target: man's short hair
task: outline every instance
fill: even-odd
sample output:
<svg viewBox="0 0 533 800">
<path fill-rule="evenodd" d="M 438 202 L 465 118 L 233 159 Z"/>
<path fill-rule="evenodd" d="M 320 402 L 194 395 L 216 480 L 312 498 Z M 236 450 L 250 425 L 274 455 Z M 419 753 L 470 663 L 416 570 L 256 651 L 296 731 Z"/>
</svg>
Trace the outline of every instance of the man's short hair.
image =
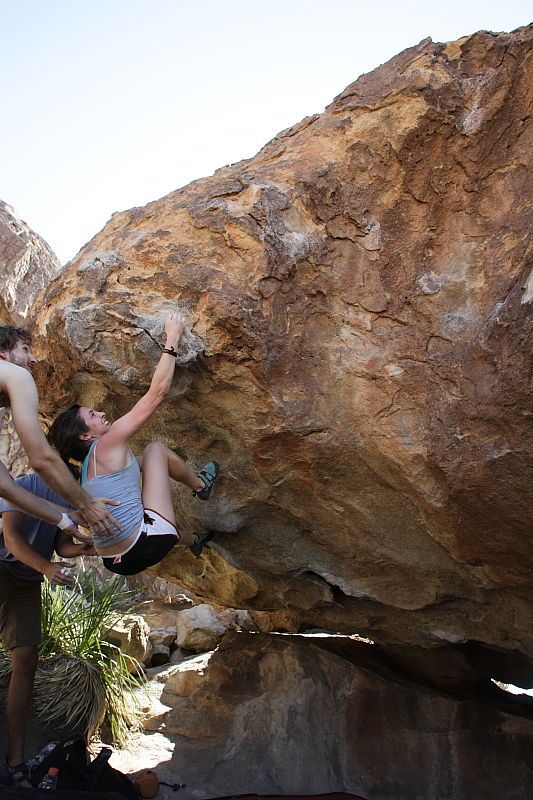
<svg viewBox="0 0 533 800">
<path fill-rule="evenodd" d="M 29 345 L 32 343 L 32 335 L 25 329 L 13 326 L 0 326 L 0 351 L 5 352 L 10 352 L 16 347 L 19 341 L 21 341 Z"/>
</svg>

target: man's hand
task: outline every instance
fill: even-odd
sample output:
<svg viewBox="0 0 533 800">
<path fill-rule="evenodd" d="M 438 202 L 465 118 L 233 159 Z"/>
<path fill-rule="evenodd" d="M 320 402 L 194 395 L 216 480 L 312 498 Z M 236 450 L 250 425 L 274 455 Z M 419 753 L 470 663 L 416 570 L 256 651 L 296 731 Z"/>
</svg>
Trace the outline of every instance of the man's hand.
<svg viewBox="0 0 533 800">
<path fill-rule="evenodd" d="M 108 510 L 107 512 L 106 505 L 118 506 L 121 502 L 111 500 L 107 498 L 93 500 L 91 504 L 78 511 L 84 521 L 80 524 L 83 524 L 90 529 L 92 533 L 96 533 L 102 536 L 108 535 L 110 537 L 115 535 L 115 529 L 122 530 L 122 526 Z"/>
<path fill-rule="evenodd" d="M 78 511 L 74 509 L 64 509 L 64 510 L 77 526 L 87 527 L 88 524 L 83 514 Z M 107 505 L 116 506 L 120 505 L 120 501 L 111 500 L 111 499 L 103 497 L 95 498 L 95 503 Z"/>
<path fill-rule="evenodd" d="M 73 509 L 69 509 L 65 508 L 65 511 L 75 524 L 77 526 L 81 525 L 84 526 L 86 525 L 84 517 L 77 511 Z"/>
<path fill-rule="evenodd" d="M 44 572 L 45 575 L 50 581 L 60 585 L 73 586 L 75 582 L 74 577 L 68 573 L 69 564 L 65 562 L 50 562 Z"/>
<path fill-rule="evenodd" d="M 93 547 L 93 542 L 92 537 L 80 532 L 76 525 L 72 525 L 67 528 L 63 529 L 63 532 L 69 536 L 75 543 L 81 543 L 85 546 Z"/>
</svg>

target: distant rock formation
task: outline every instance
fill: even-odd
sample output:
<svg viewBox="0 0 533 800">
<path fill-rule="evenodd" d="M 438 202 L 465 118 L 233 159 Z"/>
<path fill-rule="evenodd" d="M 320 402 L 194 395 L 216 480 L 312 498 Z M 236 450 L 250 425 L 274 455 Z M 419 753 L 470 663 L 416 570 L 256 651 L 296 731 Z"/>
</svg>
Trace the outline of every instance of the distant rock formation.
<svg viewBox="0 0 533 800">
<path fill-rule="evenodd" d="M 175 305 L 189 314 L 191 327 L 181 347 L 176 380 L 167 402 L 138 441 L 139 447 L 156 435 L 199 466 L 208 455 L 222 463 L 221 481 L 209 503 L 201 504 L 184 491 L 175 493 L 179 518 L 185 529 L 221 531 L 202 560 L 176 549 L 157 570 L 203 597 L 232 607 L 281 612 L 293 630 L 311 626 L 360 634 L 389 647 L 479 647 L 476 669 L 492 678 L 497 657 L 501 681 L 520 664 L 521 681 L 533 678 L 533 532 L 531 528 L 531 465 L 527 444 L 532 412 L 526 381 L 530 359 L 531 265 L 531 63 L 531 26 L 509 34 L 480 33 L 444 45 L 425 40 L 352 84 L 324 111 L 279 134 L 252 159 L 224 168 L 142 208 L 115 214 L 53 283 L 38 309 L 38 329 L 47 348 L 46 398 L 50 407 L 73 397 L 120 415 L 147 386 L 159 353 L 164 313 Z"/>
<path fill-rule="evenodd" d="M 60 262 L 44 239 L 30 229 L 26 223 L 19 219 L 13 208 L 0 200 L 0 322 L 9 322 L 20 323 L 26 319 L 30 308 L 39 292 L 57 275 L 61 268 Z"/>
<path fill-rule="evenodd" d="M 37 296 L 59 272 L 61 268 L 60 262 L 48 244 L 25 223 L 19 219 L 13 208 L 0 199 L 0 324 L 12 324 L 26 326 L 31 326 L 28 314 Z M 28 469 L 27 460 L 10 420 L 10 412 L 0 409 L 0 414 L 6 423 L 0 426 L 0 458 L 14 476 L 21 474 Z"/>
</svg>

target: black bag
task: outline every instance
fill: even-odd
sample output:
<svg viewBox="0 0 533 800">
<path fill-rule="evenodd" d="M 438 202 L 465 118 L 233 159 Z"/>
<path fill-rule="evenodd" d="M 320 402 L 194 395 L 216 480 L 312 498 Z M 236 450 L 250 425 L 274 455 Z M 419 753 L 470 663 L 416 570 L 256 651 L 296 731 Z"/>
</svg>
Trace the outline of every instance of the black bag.
<svg viewBox="0 0 533 800">
<path fill-rule="evenodd" d="M 51 742 L 37 754 L 26 762 L 27 767 L 30 773 L 30 779 L 33 786 L 37 787 L 50 768 L 55 766 L 58 770 L 57 789 L 76 789 L 80 788 L 81 779 L 90 762 L 85 741 L 81 736 L 77 735 L 60 742 Z"/>
<path fill-rule="evenodd" d="M 28 760 L 27 765 L 30 770 L 32 785 L 36 787 L 51 767 L 56 767 L 58 771 L 57 789 L 84 790 L 96 792 L 103 791 L 120 793 L 127 800 L 139 800 L 139 796 L 133 783 L 126 775 L 110 766 L 108 761 L 112 753 L 111 748 L 103 748 L 97 757 L 91 763 L 85 741 L 82 736 L 74 736 L 70 739 L 48 744 L 40 753 Z"/>
<path fill-rule="evenodd" d="M 120 793 L 128 800 L 139 800 L 139 795 L 133 782 L 123 773 L 110 766 L 108 762 L 113 750 L 109 748 L 102 748 L 99 754 L 88 766 L 85 771 L 80 788 L 84 790 L 101 791 L 112 791 Z"/>
</svg>

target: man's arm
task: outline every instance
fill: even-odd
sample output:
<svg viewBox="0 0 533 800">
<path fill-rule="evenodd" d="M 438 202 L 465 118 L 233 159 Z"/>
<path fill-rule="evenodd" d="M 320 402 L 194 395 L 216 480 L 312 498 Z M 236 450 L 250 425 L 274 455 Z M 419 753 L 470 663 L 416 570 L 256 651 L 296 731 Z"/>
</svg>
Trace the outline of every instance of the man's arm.
<svg viewBox="0 0 533 800">
<path fill-rule="evenodd" d="M 53 490 L 81 511 L 90 504 L 91 499 L 78 484 L 60 457 L 49 445 L 38 421 L 38 398 L 36 386 L 30 374 L 22 368 L 15 368 L 17 373 L 11 371 L 5 382 L 10 401 L 13 423 L 28 457 L 31 466 Z"/>
<path fill-rule="evenodd" d="M 0 515 L 4 512 L 21 510 L 30 516 L 41 519 L 62 529 L 66 535 L 86 544 L 92 545 L 92 538 L 80 532 L 77 526 L 85 524 L 78 512 L 47 499 L 39 489 L 39 485 L 34 482 L 38 480 L 46 491 L 47 488 L 40 478 L 35 475 L 28 474 L 14 481 L 3 464 L 0 461 Z M 62 523 L 65 514 L 72 523 L 67 527 Z"/>
<path fill-rule="evenodd" d="M 15 365 L 3 364 L 3 387 L 9 397 L 14 425 L 32 467 L 50 487 L 72 504 L 81 514 L 87 523 L 111 531 L 113 527 L 120 527 L 101 501 L 97 501 L 87 494 L 76 481 L 60 457 L 47 442 L 38 420 L 38 397 L 35 382 L 27 371 Z"/>
<path fill-rule="evenodd" d="M 17 484 L 10 475 L 4 464 L 0 461 L 0 497 L 6 500 L 17 508 L 33 516 L 43 520 L 51 524 L 57 525 L 61 520 L 62 512 L 51 503 L 44 499 L 38 497 Z"/>
<path fill-rule="evenodd" d="M 63 585 L 71 585 L 75 582 L 71 575 L 62 571 L 70 565 L 59 562 L 50 562 L 38 553 L 26 540 L 24 536 L 24 525 L 25 515 L 18 511 L 3 512 L 2 519 L 2 527 L 5 545 L 15 558 L 45 576 L 50 580 Z"/>
</svg>

